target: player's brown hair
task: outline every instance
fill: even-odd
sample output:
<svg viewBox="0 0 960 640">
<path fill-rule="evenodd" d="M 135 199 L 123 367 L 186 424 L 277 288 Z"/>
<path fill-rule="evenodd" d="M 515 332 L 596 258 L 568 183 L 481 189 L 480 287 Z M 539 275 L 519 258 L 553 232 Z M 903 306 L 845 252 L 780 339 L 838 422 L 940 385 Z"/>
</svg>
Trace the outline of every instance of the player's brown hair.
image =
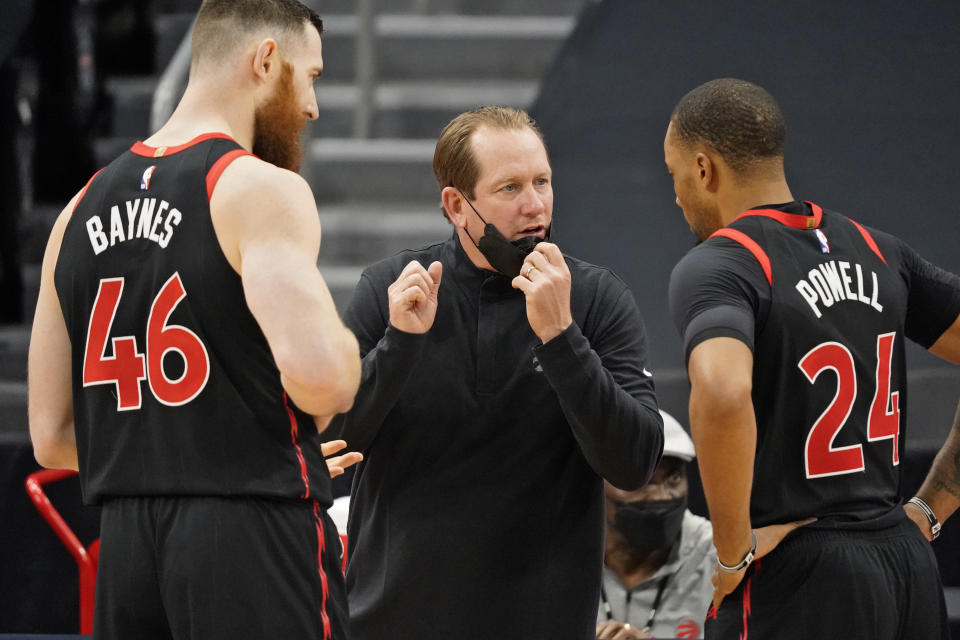
<svg viewBox="0 0 960 640">
<path fill-rule="evenodd" d="M 458 188 L 468 198 L 474 198 L 474 189 L 479 178 L 480 169 L 472 147 L 472 135 L 483 126 L 503 130 L 521 130 L 525 128 L 532 130 L 545 145 L 543 134 L 526 111 L 504 106 L 485 106 L 458 115 L 446 125 L 437 142 L 433 160 L 433 169 L 440 188 L 451 186 Z"/>
<path fill-rule="evenodd" d="M 304 23 L 310 23 L 322 36 L 323 22 L 317 13 L 296 0 L 204 0 L 198 12 L 193 31 L 191 67 L 200 59 L 222 55 L 243 39 L 243 35 L 269 29 L 280 45 L 303 36 Z"/>
<path fill-rule="evenodd" d="M 722 78 L 710 81 L 693 89 L 679 101 L 671 116 L 677 138 L 688 146 L 700 140 L 717 152 L 735 172 L 742 173 L 757 163 L 774 158 L 782 158 L 786 129 L 783 114 L 775 99 L 763 88 L 747 81 L 733 78 Z"/>
</svg>

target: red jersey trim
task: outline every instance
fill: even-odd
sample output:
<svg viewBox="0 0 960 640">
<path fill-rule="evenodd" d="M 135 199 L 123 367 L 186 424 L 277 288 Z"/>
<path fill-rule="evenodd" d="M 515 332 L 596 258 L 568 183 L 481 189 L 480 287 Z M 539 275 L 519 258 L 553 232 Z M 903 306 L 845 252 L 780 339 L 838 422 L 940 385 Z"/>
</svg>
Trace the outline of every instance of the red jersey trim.
<svg viewBox="0 0 960 640">
<path fill-rule="evenodd" d="M 323 628 L 323 640 L 330 640 L 332 637 L 332 630 L 331 623 L 326 608 L 327 601 L 329 596 L 329 586 L 327 576 L 323 566 L 323 556 L 326 549 L 324 527 L 320 511 L 320 505 L 314 500 L 314 512 L 315 524 L 318 541 L 318 570 L 321 581 L 322 593 L 320 612 Z"/>
<path fill-rule="evenodd" d="M 757 209 L 749 210 L 739 215 L 735 220 L 745 217 L 752 216 L 762 216 L 771 218 L 787 226 L 799 229 L 814 229 L 820 226 L 823 212 L 821 207 L 809 201 L 805 201 L 811 208 L 813 212 L 813 216 L 808 216 L 788 213 L 773 209 Z"/>
<path fill-rule="evenodd" d="M 233 140 L 232 137 L 224 133 L 216 132 L 202 134 L 183 144 L 169 147 L 165 146 L 157 147 L 152 147 L 147 145 L 140 141 L 137 141 L 131 146 L 130 151 L 141 156 L 154 158 L 167 156 L 177 153 L 206 140 L 215 139 L 224 139 Z"/>
<path fill-rule="evenodd" d="M 70 213 L 72 215 L 83 198 L 94 179 L 104 170 L 101 168 L 88 180 L 84 187 L 80 191 L 78 196 Z"/>
<path fill-rule="evenodd" d="M 287 394 L 284 391 L 283 398 L 284 406 L 286 409 L 291 426 L 291 439 L 295 449 L 300 468 L 301 477 L 304 484 L 304 493 L 299 497 L 306 500 L 310 494 L 308 473 L 306 463 L 301 449 L 297 441 L 298 433 L 298 425 L 296 417 L 288 402 Z"/>
<path fill-rule="evenodd" d="M 243 149 L 237 149 L 229 152 L 220 157 L 213 165 L 208 172 L 206 178 L 206 183 L 208 202 L 211 197 L 216 184 L 224 171 L 230 163 L 237 158 L 246 155 L 252 156 L 255 155 Z"/>
<path fill-rule="evenodd" d="M 848 218 L 861 234 L 869 248 L 886 264 L 886 260 L 880 251 L 871 234 L 867 230 L 854 220 Z"/>
<path fill-rule="evenodd" d="M 768 282 L 772 287 L 772 270 L 769 258 L 762 248 L 752 239 L 745 234 L 737 230 L 724 227 L 713 233 L 710 237 L 722 236 L 737 242 L 742 245 L 751 252 L 761 265 Z"/>
</svg>

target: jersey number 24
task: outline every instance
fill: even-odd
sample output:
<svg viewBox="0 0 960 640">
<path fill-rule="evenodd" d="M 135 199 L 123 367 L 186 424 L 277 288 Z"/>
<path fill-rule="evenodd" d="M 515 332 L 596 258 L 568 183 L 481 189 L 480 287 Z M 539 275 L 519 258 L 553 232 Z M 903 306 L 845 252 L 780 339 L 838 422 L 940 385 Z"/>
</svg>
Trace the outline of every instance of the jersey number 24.
<svg viewBox="0 0 960 640">
<path fill-rule="evenodd" d="M 808 433 L 805 448 L 805 468 L 807 479 L 864 471 L 862 444 L 834 447 L 833 442 L 849 417 L 858 392 L 858 382 L 852 354 L 844 345 L 836 342 L 824 342 L 807 353 L 797 364 L 811 384 L 826 370 L 832 370 L 838 379 L 835 398 L 816 421 Z M 899 465 L 899 392 L 890 389 L 892 355 L 895 336 L 894 332 L 878 335 L 876 346 L 877 361 L 874 390 L 867 423 L 867 440 L 872 442 L 892 439 L 892 465 Z"/>
<path fill-rule="evenodd" d="M 178 273 L 174 273 L 165 283 L 151 305 L 147 323 L 145 353 L 138 352 L 136 336 L 115 337 L 111 339 L 113 355 L 107 355 L 107 342 L 124 287 L 124 278 L 101 279 L 89 323 L 83 366 L 83 386 L 115 384 L 118 411 L 135 410 L 141 407 L 141 380 L 147 380 L 150 391 L 160 403 L 170 406 L 178 406 L 190 402 L 203 390 L 209 377 L 210 365 L 206 348 L 198 336 L 185 326 L 168 324 L 169 317 L 177 305 L 187 296 Z M 169 378 L 163 368 L 163 359 L 171 351 L 177 352 L 183 361 L 183 374 L 177 379 Z"/>
</svg>

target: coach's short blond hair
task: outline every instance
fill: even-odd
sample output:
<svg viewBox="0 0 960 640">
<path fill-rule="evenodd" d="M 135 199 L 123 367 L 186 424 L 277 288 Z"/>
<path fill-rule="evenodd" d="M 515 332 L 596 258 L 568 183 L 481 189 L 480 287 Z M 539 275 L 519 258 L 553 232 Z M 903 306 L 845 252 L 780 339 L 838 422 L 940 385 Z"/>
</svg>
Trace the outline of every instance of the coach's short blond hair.
<svg viewBox="0 0 960 640">
<path fill-rule="evenodd" d="M 436 144 L 433 162 L 433 169 L 440 188 L 451 186 L 459 189 L 463 194 L 472 199 L 479 176 L 480 169 L 473 150 L 471 138 L 476 131 L 484 127 L 502 130 L 521 130 L 527 128 L 533 131 L 545 146 L 543 135 L 532 118 L 524 110 L 501 106 L 485 106 L 458 115 L 445 127 Z"/>
</svg>

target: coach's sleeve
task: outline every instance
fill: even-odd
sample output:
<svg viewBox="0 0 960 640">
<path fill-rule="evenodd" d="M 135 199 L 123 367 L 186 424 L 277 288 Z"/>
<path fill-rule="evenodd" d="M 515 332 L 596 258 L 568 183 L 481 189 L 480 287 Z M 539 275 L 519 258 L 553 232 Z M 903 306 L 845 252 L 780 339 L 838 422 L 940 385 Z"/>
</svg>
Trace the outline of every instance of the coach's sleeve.
<svg viewBox="0 0 960 640">
<path fill-rule="evenodd" d="M 634 299 L 623 283 L 610 276 L 601 283 L 595 302 L 582 331 L 575 321 L 559 335 L 535 349 L 535 354 L 556 394 L 567 421 L 580 448 L 591 467 L 614 485 L 625 490 L 635 489 L 648 481 L 660 460 L 663 444 L 663 426 L 656 399 L 652 374 L 648 370 L 645 330 Z"/>
<path fill-rule="evenodd" d="M 357 336 L 362 358 L 361 382 L 352 408 L 346 413 L 335 416 L 324 435 L 329 439 L 344 439 L 350 450 L 364 451 L 371 445 L 386 417 L 396 403 L 421 353 L 427 334 L 412 334 L 401 331 L 389 325 L 389 313 L 387 305 L 387 287 L 390 283 L 365 270 L 356 288 L 344 316 L 344 322 Z"/>
</svg>

